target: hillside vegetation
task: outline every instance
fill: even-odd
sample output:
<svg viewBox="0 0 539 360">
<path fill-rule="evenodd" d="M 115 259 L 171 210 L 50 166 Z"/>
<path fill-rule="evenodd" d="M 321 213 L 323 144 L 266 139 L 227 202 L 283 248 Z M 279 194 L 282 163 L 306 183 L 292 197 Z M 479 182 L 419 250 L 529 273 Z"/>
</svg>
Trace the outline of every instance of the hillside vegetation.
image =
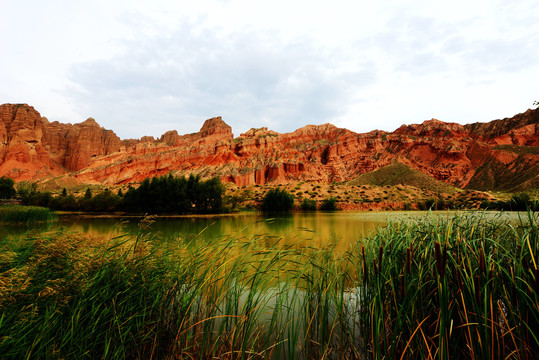
<svg viewBox="0 0 539 360">
<path fill-rule="evenodd" d="M 418 170 L 399 162 L 395 162 L 387 166 L 371 172 L 363 174 L 348 182 L 348 185 L 369 185 L 382 186 L 407 185 L 440 193 L 448 193 L 452 194 L 456 192 L 457 188 L 437 180 L 426 174 L 425 174 Z"/>
</svg>

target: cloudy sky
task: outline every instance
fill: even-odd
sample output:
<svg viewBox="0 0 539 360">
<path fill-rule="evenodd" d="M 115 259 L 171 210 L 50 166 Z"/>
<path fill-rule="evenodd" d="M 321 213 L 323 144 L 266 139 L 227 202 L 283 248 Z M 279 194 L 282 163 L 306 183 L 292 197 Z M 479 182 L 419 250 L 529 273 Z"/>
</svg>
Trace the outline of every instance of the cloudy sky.
<svg viewBox="0 0 539 360">
<path fill-rule="evenodd" d="M 174 128 L 180 133 L 197 132 L 205 119 L 218 115 L 231 125 L 236 136 L 250 128 L 265 126 L 280 132 L 292 131 L 304 125 L 330 123 L 359 132 L 381 129 L 391 131 L 404 123 L 417 123 L 433 117 L 445 121 L 465 123 L 508 117 L 532 107 L 539 94 L 539 6 L 538 0 L 369 1 L 357 0 L 310 1 L 296 0 L 209 0 L 183 1 L 179 0 L 11 1 L 0 1 L 0 103 L 28 103 L 51 121 L 76 123 L 93 116 L 103 127 L 114 130 L 121 138 L 138 138 L 144 135 L 158 136 Z"/>
</svg>

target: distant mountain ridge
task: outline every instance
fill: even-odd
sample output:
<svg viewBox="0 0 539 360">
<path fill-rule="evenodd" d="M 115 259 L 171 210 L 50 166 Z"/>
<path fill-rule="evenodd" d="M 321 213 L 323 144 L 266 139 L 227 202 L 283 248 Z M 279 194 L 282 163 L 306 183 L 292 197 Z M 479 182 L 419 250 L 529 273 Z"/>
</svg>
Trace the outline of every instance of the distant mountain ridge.
<svg viewBox="0 0 539 360">
<path fill-rule="evenodd" d="M 511 118 L 464 125 L 444 122 L 434 119 L 419 124 L 403 125 L 393 132 L 377 131 L 361 134 L 329 124 L 305 126 L 291 133 L 279 133 L 264 128 L 252 129 L 236 138 L 232 134 L 232 129 L 219 117 L 206 120 L 198 133 L 180 135 L 175 130 L 167 132 L 158 139 L 151 137 L 122 140 L 111 130 L 104 129 L 92 118 L 74 125 L 50 122 L 27 104 L 0 104 L 0 176 L 8 176 L 18 181 L 27 180 L 52 183 L 57 185 L 98 183 L 111 185 L 138 182 L 147 177 L 171 173 L 179 175 L 197 173 L 204 177 L 219 176 L 223 181 L 232 182 L 239 186 L 269 183 L 285 183 L 297 181 L 314 181 L 326 183 L 347 181 L 398 162 L 440 181 L 453 186 L 483 190 L 522 190 L 539 186 L 539 110 L 528 110 Z"/>
</svg>

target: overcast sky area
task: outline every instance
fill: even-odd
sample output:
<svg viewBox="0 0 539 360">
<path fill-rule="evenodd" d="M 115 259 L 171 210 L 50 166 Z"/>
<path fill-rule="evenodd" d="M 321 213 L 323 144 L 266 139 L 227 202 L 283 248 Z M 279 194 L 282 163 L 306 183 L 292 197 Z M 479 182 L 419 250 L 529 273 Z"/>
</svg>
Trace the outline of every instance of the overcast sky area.
<svg viewBox="0 0 539 360">
<path fill-rule="evenodd" d="M 145 135 L 159 136 L 172 128 L 182 134 L 198 131 L 206 119 L 219 115 L 232 127 L 235 137 L 251 128 L 264 126 L 279 132 L 288 132 L 309 124 L 331 123 L 358 132 L 366 132 L 376 129 L 393 131 L 402 124 L 418 123 L 431 118 L 460 123 L 482 122 L 512 116 L 533 107 L 533 102 L 539 98 L 539 0 L 380 1 L 341 0 L 327 1 L 280 0 L 110 1 L 10 1 L 0 1 L 0 103 L 28 103 L 51 121 L 78 123 L 91 116 L 103 127 L 114 130 L 121 138 L 139 138 Z"/>
</svg>

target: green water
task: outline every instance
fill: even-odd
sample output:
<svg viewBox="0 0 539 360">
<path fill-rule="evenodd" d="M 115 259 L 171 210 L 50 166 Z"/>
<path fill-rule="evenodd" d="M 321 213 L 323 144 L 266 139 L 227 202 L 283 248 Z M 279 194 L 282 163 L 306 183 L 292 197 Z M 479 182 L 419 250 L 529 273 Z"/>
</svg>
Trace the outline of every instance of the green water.
<svg viewBox="0 0 539 360">
<path fill-rule="evenodd" d="M 414 212 L 330 212 L 300 213 L 270 217 L 259 214 L 240 214 L 205 216 L 157 217 L 148 230 L 165 239 L 175 239 L 180 238 L 187 241 L 204 241 L 209 242 L 224 238 L 233 237 L 249 239 L 257 238 L 271 245 L 277 241 L 281 244 L 289 246 L 309 246 L 322 247 L 337 242 L 337 250 L 344 250 L 352 243 L 362 239 L 375 231 L 378 227 L 386 225 L 388 221 L 415 218 L 426 216 L 452 216 L 455 212 Z M 120 217 L 66 214 L 60 216 L 58 222 L 53 225 L 32 227 L 18 226 L 0 226 L 0 238 L 13 234 L 20 234 L 28 231 L 61 229 L 94 235 L 111 237 L 127 233 L 140 231 L 141 217 Z M 485 216 L 492 217 L 500 214 L 496 212 L 487 212 Z M 516 213 L 505 215 L 514 217 Z"/>
<path fill-rule="evenodd" d="M 290 245 L 307 246 L 320 246 L 336 240 L 345 247 L 348 243 L 357 241 L 387 223 L 387 216 L 382 214 L 364 213 L 323 213 L 319 212 L 284 215 L 278 215 L 270 217 L 257 214 L 241 214 L 210 216 L 166 217 L 159 217 L 150 225 L 149 230 L 164 238 L 180 238 L 190 241 L 214 241 L 220 238 L 235 237 L 250 238 L 257 237 L 269 244 L 276 241 Z M 4 226 L 0 231 L 0 237 L 12 234 L 20 234 L 30 230 L 53 230 L 62 228 L 71 231 L 104 236 L 115 236 L 126 233 L 139 231 L 141 217 L 120 217 L 77 215 L 61 215 L 57 224 L 47 227 Z"/>
</svg>

